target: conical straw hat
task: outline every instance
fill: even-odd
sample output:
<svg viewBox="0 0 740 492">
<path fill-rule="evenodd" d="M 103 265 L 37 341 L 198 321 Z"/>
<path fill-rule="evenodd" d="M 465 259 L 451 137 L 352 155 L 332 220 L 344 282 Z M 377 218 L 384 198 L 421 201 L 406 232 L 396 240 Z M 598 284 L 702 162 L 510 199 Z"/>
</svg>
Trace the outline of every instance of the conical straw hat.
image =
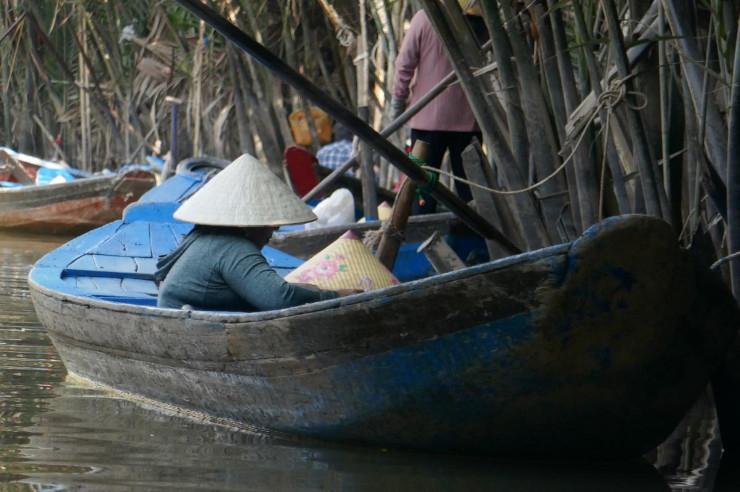
<svg viewBox="0 0 740 492">
<path fill-rule="evenodd" d="M 265 165 L 249 154 L 243 154 L 214 177 L 180 206 L 173 215 L 176 219 L 196 224 L 232 227 L 246 227 L 275 226 L 311 222 L 317 218 L 308 206 L 299 199 L 282 180 L 272 173 Z"/>
<path fill-rule="evenodd" d="M 385 266 L 376 259 L 353 232 L 349 231 L 286 276 L 285 280 L 289 282 L 313 284 L 323 289 L 335 290 L 340 289 L 360 289 L 368 291 L 400 283 Z"/>
</svg>

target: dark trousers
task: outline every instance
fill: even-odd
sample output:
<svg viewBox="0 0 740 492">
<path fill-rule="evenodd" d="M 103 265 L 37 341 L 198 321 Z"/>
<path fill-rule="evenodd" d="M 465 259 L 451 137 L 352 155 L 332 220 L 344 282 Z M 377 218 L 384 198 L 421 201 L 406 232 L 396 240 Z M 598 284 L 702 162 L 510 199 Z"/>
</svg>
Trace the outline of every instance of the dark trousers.
<svg viewBox="0 0 740 492">
<path fill-rule="evenodd" d="M 424 141 L 429 144 L 428 150 L 427 165 L 440 169 L 445 152 L 449 150 L 450 162 L 454 175 L 462 178 L 466 177 L 463 166 L 461 154 L 475 136 L 481 142 L 481 132 L 434 131 L 411 129 L 412 148 L 417 139 Z M 436 212 L 437 201 L 426 193 L 422 193 L 422 203 L 415 203 L 413 211 L 414 214 L 427 214 Z M 473 199 L 470 188 L 467 184 L 455 181 L 455 190 L 457 194 L 463 201 L 468 202 Z"/>
</svg>

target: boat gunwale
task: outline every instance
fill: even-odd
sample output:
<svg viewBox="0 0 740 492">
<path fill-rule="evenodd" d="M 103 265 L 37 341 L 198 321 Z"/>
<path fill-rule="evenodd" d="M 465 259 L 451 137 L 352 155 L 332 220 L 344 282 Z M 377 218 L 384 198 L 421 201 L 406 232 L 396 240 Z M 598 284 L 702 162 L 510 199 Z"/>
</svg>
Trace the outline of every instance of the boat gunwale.
<svg viewBox="0 0 740 492">
<path fill-rule="evenodd" d="M 27 193 L 40 190 L 59 189 L 66 187 L 71 187 L 74 185 L 80 186 L 84 184 L 86 185 L 90 185 L 108 181 L 115 181 L 118 179 L 136 179 L 130 177 L 126 174 L 121 175 L 115 174 L 110 175 L 94 176 L 79 178 L 71 181 L 49 184 L 32 184 L 15 188 L 2 188 L 1 190 L 2 194 L 21 194 L 25 192 Z"/>
<path fill-rule="evenodd" d="M 529 261 L 536 261 L 560 254 L 566 254 L 579 238 L 572 242 L 564 243 L 491 261 L 462 269 L 354 295 L 311 303 L 289 308 L 258 312 L 187 310 L 138 305 L 61 292 L 57 289 L 42 286 L 32 278 L 39 267 L 35 265 L 28 275 L 28 281 L 32 294 L 36 291 L 49 297 L 65 302 L 102 309 L 113 312 L 128 313 L 134 315 L 151 315 L 207 322 L 217 322 L 227 324 L 249 323 L 303 315 L 310 315 L 334 309 L 371 303 L 380 299 L 387 299 L 420 289 L 429 289 L 433 287 L 502 269 L 516 266 Z M 58 269 L 58 267 L 41 267 L 45 269 Z"/>
</svg>

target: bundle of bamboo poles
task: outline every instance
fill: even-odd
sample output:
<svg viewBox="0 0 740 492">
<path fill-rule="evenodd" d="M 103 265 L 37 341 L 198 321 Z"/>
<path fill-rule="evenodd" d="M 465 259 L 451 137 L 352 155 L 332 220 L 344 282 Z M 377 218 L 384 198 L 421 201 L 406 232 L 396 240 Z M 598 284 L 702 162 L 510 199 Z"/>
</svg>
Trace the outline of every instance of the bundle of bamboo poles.
<svg viewBox="0 0 740 492">
<path fill-rule="evenodd" d="M 638 212 L 661 216 L 672 223 L 684 243 L 705 251 L 708 261 L 728 258 L 717 267 L 738 286 L 738 267 L 733 255 L 739 247 L 738 207 L 737 42 L 738 7 L 735 2 L 712 0 L 706 2 L 610 0 L 555 1 L 481 0 L 482 14 L 491 35 L 489 51 L 479 46 L 456 2 L 435 0 L 291 0 L 286 2 L 215 0 L 206 2 L 349 110 L 363 114 L 365 120 L 400 148 L 405 132 L 387 117 L 395 60 L 402 44 L 404 28 L 417 9 L 424 9 L 447 47 L 455 70 L 444 83 L 460 83 L 471 101 L 483 135 L 484 187 L 497 217 L 488 217 L 516 247 L 531 249 L 571 239 L 604 216 Z M 176 133 L 175 159 L 203 153 L 227 158 L 245 150 L 278 165 L 292 137 L 286 116 L 315 103 L 288 84 L 276 83 L 269 71 L 216 35 L 211 27 L 184 12 L 175 2 L 109 1 L 0 2 L 0 60 L 2 143 L 42 157 L 59 157 L 85 169 L 96 170 L 166 152 Z M 377 171 L 380 185 L 389 187 L 400 175 L 387 157 L 363 151 L 358 162 L 369 173 Z M 171 128 L 172 100 L 181 100 L 179 126 Z M 371 210 L 373 189 L 367 182 L 365 205 Z"/>
<path fill-rule="evenodd" d="M 738 7 L 732 2 L 713 1 L 704 6 L 675 0 L 644 2 L 619 2 L 615 0 L 558 2 L 551 0 L 526 3 L 506 0 L 480 1 L 484 19 L 491 33 L 492 53 L 487 57 L 477 44 L 456 2 L 420 1 L 447 48 L 458 78 L 468 96 L 484 137 L 487 160 L 496 177 L 493 194 L 500 196 L 499 210 L 514 219 L 505 233 L 529 249 L 569 239 L 604 216 L 639 212 L 659 216 L 672 223 L 686 245 L 706 244 L 707 259 L 725 257 L 736 252 L 738 238 L 737 141 L 737 43 Z M 495 61 L 497 71 L 475 77 L 475 69 Z M 738 270 L 732 259 L 727 259 L 725 275 Z"/>
</svg>

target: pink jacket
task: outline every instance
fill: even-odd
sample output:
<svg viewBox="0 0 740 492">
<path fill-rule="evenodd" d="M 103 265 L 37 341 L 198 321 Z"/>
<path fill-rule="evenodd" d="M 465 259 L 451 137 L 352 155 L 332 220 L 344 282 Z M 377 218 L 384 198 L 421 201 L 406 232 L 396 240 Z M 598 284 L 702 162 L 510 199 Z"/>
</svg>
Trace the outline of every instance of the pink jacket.
<svg viewBox="0 0 740 492">
<path fill-rule="evenodd" d="M 400 52 L 395 61 L 395 76 L 392 94 L 396 98 L 406 101 L 410 106 L 453 70 L 444 46 L 424 12 L 420 10 L 413 17 L 403 40 Z M 477 125 L 467 99 L 460 85 L 456 84 L 447 89 L 430 102 L 409 121 L 409 126 L 414 129 L 423 130 L 460 131 L 477 131 Z"/>
</svg>

